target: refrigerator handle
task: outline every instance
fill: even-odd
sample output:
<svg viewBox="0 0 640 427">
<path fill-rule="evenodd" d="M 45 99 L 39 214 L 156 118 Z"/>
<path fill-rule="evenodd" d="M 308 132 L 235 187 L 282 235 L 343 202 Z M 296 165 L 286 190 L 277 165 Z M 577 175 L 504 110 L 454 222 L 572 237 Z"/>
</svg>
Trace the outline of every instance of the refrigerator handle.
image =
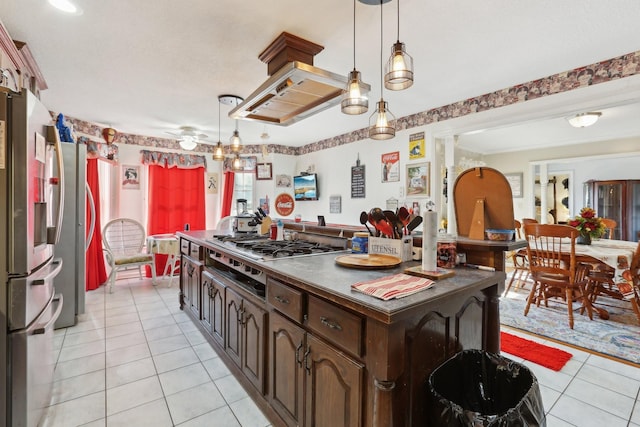
<svg viewBox="0 0 640 427">
<path fill-rule="evenodd" d="M 52 301 L 58 304 L 57 305 L 54 313 L 45 325 L 38 327 L 33 330 L 32 334 L 35 335 L 45 334 L 47 330 L 54 324 L 59 317 L 61 313 L 63 305 L 63 293 L 58 293 L 53 297 Z"/>
<path fill-rule="evenodd" d="M 47 141 L 55 145 L 56 158 L 59 178 L 57 188 L 57 209 L 56 226 L 47 228 L 47 243 L 52 244 L 58 244 L 62 227 L 64 204 L 64 168 L 62 151 L 60 138 L 57 130 L 54 125 L 47 125 Z"/>
<path fill-rule="evenodd" d="M 87 251 L 90 245 L 93 238 L 94 232 L 96 215 L 95 204 L 92 192 L 88 183 L 89 182 L 85 182 L 86 191 L 87 193 L 87 197 L 89 202 L 90 212 L 91 217 L 90 222 L 89 233 L 87 238 L 85 241 L 85 252 Z"/>
</svg>

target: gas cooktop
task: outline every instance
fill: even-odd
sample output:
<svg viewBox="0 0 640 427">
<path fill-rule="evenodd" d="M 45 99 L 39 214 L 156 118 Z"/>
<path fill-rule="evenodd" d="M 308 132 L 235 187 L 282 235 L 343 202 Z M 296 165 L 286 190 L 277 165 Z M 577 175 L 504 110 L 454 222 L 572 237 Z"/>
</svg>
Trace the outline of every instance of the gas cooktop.
<svg viewBox="0 0 640 427">
<path fill-rule="evenodd" d="M 271 240 L 266 236 L 253 233 L 246 234 L 224 235 L 214 235 L 212 241 L 220 242 L 235 252 L 240 253 L 254 259 L 270 260 L 287 257 L 300 256 L 342 251 L 346 249 L 346 239 L 340 238 L 332 238 L 327 241 L 320 242 L 308 240 L 304 238 L 296 240 Z"/>
</svg>

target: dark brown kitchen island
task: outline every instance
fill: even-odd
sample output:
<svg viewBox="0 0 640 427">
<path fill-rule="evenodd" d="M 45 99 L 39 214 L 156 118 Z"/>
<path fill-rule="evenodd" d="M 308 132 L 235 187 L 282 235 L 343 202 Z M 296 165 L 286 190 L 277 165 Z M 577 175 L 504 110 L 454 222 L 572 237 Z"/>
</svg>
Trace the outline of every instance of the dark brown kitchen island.
<svg viewBox="0 0 640 427">
<path fill-rule="evenodd" d="M 418 262 L 403 263 L 400 267 L 383 270 L 360 270 L 341 267 L 335 263 L 336 252 L 267 260 L 238 251 L 231 245 L 213 239 L 214 231 L 178 232 L 181 242 L 180 305 L 200 328 L 217 352 L 275 425 L 380 427 L 425 425 L 426 391 L 424 384 L 433 369 L 458 351 L 471 348 L 499 352 L 499 296 L 504 285 L 505 272 L 490 272 L 460 268 L 453 277 L 439 281 L 433 287 L 401 299 L 385 301 L 351 290 L 351 284 L 399 273 Z"/>
</svg>

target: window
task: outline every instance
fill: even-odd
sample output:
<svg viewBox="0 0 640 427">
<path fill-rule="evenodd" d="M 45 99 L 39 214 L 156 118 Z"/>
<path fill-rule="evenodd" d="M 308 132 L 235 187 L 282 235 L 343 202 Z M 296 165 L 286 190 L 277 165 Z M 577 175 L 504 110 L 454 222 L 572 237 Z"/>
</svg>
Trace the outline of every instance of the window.
<svg viewBox="0 0 640 427">
<path fill-rule="evenodd" d="M 236 201 L 239 199 L 247 199 L 247 211 L 252 212 L 255 210 L 253 201 L 255 177 L 253 170 L 249 172 L 236 172 L 234 179 L 234 193 L 233 202 L 231 205 L 231 216 L 235 216 L 238 214 Z"/>
</svg>

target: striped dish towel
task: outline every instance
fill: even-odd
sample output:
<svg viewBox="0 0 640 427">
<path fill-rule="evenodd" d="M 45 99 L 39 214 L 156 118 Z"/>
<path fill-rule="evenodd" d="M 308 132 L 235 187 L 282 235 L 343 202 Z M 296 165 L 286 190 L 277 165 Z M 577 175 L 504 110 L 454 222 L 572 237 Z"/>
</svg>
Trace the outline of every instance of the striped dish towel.
<svg viewBox="0 0 640 427">
<path fill-rule="evenodd" d="M 428 288 L 434 284 L 434 281 L 426 278 L 422 278 L 400 273 L 402 274 L 398 274 L 364 282 L 359 282 L 352 285 L 353 290 L 374 296 L 383 300 L 387 300 L 404 297 Z"/>
</svg>

